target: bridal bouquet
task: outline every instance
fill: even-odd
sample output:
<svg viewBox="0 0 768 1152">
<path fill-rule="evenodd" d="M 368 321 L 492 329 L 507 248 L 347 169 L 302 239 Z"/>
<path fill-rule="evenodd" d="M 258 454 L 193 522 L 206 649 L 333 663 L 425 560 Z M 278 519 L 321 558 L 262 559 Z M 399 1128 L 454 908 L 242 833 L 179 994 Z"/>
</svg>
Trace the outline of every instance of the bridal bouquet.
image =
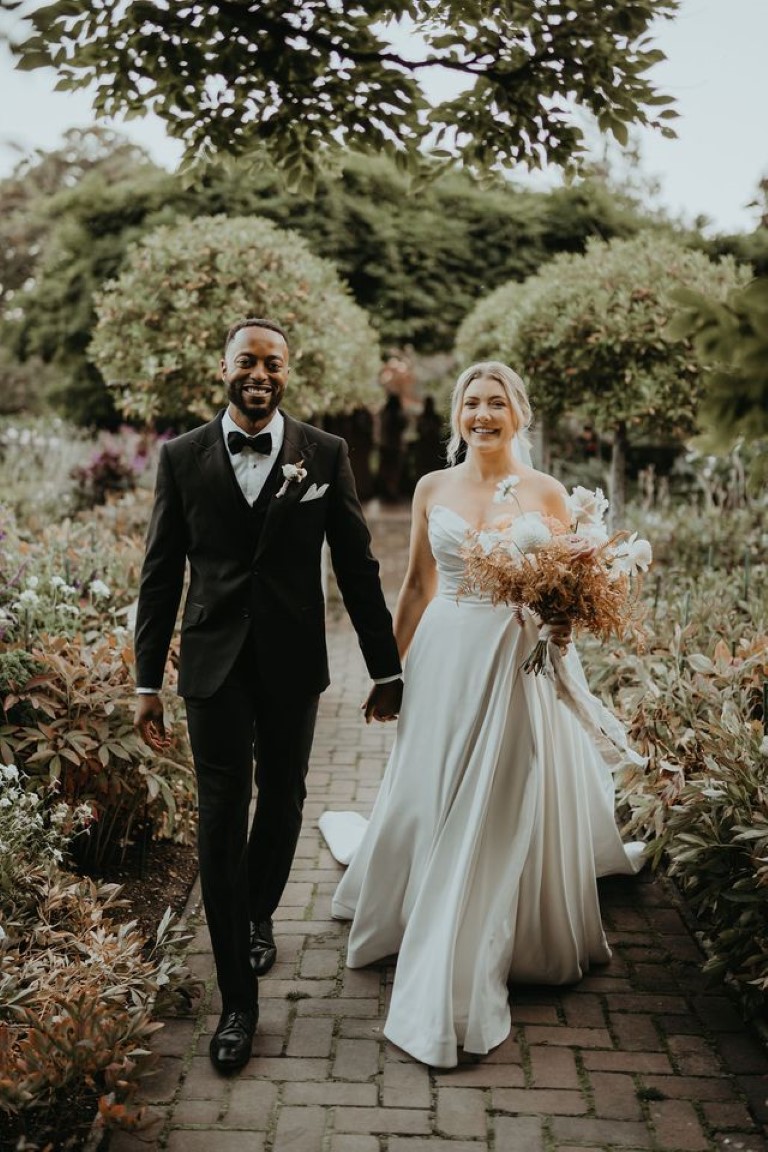
<svg viewBox="0 0 768 1152">
<path fill-rule="evenodd" d="M 570 528 L 559 520 L 539 513 L 522 513 L 496 530 L 477 533 L 468 540 L 464 550 L 466 565 L 461 591 L 489 594 L 493 602 L 527 608 L 541 619 L 540 638 L 522 666 L 526 672 L 540 673 L 546 670 L 550 639 L 554 624 L 568 624 L 574 629 L 583 629 L 605 640 L 631 631 L 639 641 L 641 634 L 635 608 L 634 577 L 647 570 L 653 556 L 649 542 L 622 530 L 610 536 L 603 520 L 609 504 L 599 487 L 593 492 L 579 485 L 569 497 Z M 495 499 L 500 503 L 514 497 L 515 476 L 500 482 Z"/>
</svg>

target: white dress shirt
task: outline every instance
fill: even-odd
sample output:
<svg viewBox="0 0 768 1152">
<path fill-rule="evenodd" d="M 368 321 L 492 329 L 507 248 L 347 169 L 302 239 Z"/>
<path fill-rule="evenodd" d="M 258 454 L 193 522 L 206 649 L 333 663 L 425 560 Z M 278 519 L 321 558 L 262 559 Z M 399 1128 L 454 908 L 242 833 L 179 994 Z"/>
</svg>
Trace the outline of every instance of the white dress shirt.
<svg viewBox="0 0 768 1152">
<path fill-rule="evenodd" d="M 284 436 L 284 418 L 278 408 L 274 413 L 270 421 L 260 432 L 270 434 L 272 439 L 272 448 L 269 456 L 246 449 L 235 455 L 228 451 L 227 436 L 230 431 L 243 431 L 225 410 L 222 422 L 222 432 L 237 481 L 249 504 L 255 503 L 281 450 Z"/>
</svg>

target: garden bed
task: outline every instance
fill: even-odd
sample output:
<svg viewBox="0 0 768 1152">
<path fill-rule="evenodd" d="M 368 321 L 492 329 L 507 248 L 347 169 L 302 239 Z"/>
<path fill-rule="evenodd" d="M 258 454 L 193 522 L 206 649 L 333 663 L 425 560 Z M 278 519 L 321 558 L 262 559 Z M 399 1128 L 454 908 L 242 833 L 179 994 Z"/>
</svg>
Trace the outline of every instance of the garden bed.
<svg viewBox="0 0 768 1152">
<path fill-rule="evenodd" d="M 152 841 L 145 847 L 139 843 L 133 846 L 122 863 L 107 867 L 102 872 L 103 881 L 120 884 L 122 905 L 114 909 L 113 918 L 122 922 L 135 921 L 143 936 L 150 940 L 154 939 L 159 924 L 168 906 L 178 916 L 182 915 L 190 892 L 197 876 L 197 854 L 195 845 L 179 844 L 168 841 Z"/>
<path fill-rule="evenodd" d="M 169 909 L 177 920 L 183 913 L 197 874 L 196 847 L 165 841 L 151 841 L 146 845 L 138 842 L 131 845 L 121 864 L 104 868 L 98 877 L 82 877 L 83 884 L 96 883 L 101 893 L 108 892 L 104 885 L 120 885 L 116 897 L 108 899 L 106 913 L 108 920 L 99 921 L 99 927 L 108 933 L 130 932 L 138 943 L 136 957 L 143 955 L 149 970 L 155 961 L 153 953 L 158 931 Z M 15 1149 L 22 1134 L 28 1149 L 58 1149 L 74 1152 L 93 1145 L 93 1122 L 107 1099 L 109 1112 L 116 1105 L 112 1122 L 119 1122 L 122 1106 L 118 1096 L 105 1095 L 105 1083 L 101 1076 L 75 1076 L 67 1083 L 67 1072 L 49 1074 L 51 1106 L 8 1114 L 0 1109 L 0 1151 Z M 50 1064 L 49 1029 L 34 1026 L 35 1050 Z M 65 1047 L 74 1040 L 83 1025 L 76 1011 L 70 1024 L 59 1036 Z M 13 1030 L 8 1030 L 4 1036 L 10 1046 L 4 1054 L 12 1060 L 19 1054 Z M 95 1000 L 88 1008 L 98 1013 L 102 1006 Z M 79 989 L 73 988 L 66 999 L 71 1001 Z"/>
</svg>

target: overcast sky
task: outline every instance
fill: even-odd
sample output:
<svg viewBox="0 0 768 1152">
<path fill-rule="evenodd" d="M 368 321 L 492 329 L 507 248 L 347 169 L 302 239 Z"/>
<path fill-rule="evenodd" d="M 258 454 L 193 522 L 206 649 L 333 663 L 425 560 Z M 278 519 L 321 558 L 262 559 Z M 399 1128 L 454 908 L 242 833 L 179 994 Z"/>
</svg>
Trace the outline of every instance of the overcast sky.
<svg viewBox="0 0 768 1152">
<path fill-rule="evenodd" d="M 669 59 L 654 70 L 656 84 L 675 97 L 681 117 L 675 124 L 679 139 L 671 142 L 652 132 L 637 132 L 644 174 L 660 181 L 660 201 L 669 211 L 689 222 L 702 215 L 712 220 L 711 232 L 750 231 L 758 222 L 757 209 L 747 207 L 755 197 L 760 179 L 768 174 L 768 0 L 683 0 L 676 20 L 658 24 L 656 40 Z M 4 117 L 0 129 L 0 177 L 9 173 L 22 153 L 37 148 L 55 148 L 66 128 L 87 126 L 93 119 L 86 93 L 54 93 L 55 75 L 49 70 L 27 73 L 15 72 L 8 49 L 0 45 L 0 99 Z M 161 124 L 150 119 L 130 122 L 121 130 L 146 147 L 156 161 L 172 168 L 179 158 L 178 145 L 165 139 Z"/>
</svg>

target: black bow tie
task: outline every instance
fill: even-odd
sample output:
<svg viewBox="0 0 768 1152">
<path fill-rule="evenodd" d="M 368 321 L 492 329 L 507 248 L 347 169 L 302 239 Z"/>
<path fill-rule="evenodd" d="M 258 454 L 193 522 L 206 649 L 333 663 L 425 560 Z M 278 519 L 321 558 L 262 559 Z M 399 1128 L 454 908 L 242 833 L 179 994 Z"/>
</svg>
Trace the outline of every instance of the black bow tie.
<svg viewBox="0 0 768 1152">
<path fill-rule="evenodd" d="M 249 450 L 266 455 L 270 455 L 272 451 L 272 438 L 270 433 L 266 432 L 251 438 L 238 430 L 230 430 L 227 435 L 227 442 L 230 453 L 236 455 L 245 450 Z"/>
</svg>

